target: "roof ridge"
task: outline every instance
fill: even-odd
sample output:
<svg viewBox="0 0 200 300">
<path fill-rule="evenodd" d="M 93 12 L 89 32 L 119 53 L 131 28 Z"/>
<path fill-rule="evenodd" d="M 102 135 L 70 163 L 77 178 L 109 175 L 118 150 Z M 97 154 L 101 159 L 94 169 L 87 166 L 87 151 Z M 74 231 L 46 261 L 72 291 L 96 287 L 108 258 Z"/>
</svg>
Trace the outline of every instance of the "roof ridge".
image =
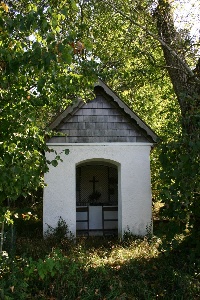
<svg viewBox="0 0 200 300">
<path fill-rule="evenodd" d="M 113 90 L 105 83 L 100 79 L 98 79 L 98 81 L 94 86 L 94 88 L 99 86 L 100 87 L 104 90 L 105 94 L 111 97 L 125 113 L 127 115 L 133 120 L 134 120 L 139 127 L 146 132 L 147 136 L 150 136 L 154 142 L 156 142 L 158 138 L 157 134 L 133 111 Z M 76 102 L 66 108 L 63 112 L 58 115 L 50 125 L 49 128 L 52 130 L 56 128 L 62 121 L 62 120 L 68 116 L 73 115 L 76 110 L 81 108 L 81 107 L 88 102 L 85 102 L 80 98 L 76 100 Z"/>
</svg>

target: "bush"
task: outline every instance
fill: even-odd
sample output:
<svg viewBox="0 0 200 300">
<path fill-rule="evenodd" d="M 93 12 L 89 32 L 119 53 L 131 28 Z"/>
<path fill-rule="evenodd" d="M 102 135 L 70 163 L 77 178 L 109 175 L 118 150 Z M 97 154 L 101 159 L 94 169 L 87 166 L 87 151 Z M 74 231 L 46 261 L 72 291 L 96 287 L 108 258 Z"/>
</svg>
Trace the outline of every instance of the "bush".
<svg viewBox="0 0 200 300">
<path fill-rule="evenodd" d="M 64 220 L 60 217 L 57 224 L 56 228 L 54 228 L 48 225 L 48 228 L 44 235 L 44 242 L 47 247 L 54 248 L 58 248 L 62 249 L 66 251 L 66 250 L 70 249 L 70 248 L 74 242 L 74 237 L 70 231 L 69 232 L 68 226 Z"/>
</svg>

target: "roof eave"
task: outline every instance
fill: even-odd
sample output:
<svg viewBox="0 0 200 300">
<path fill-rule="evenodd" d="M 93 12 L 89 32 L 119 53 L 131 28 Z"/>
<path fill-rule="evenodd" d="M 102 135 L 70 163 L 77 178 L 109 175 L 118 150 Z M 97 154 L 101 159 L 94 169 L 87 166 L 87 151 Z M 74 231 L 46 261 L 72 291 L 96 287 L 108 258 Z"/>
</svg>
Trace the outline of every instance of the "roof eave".
<svg viewBox="0 0 200 300">
<path fill-rule="evenodd" d="M 112 97 L 114 101 L 118 104 L 120 108 L 122 108 L 125 112 L 127 114 L 133 119 L 135 120 L 139 127 L 146 131 L 147 135 L 148 135 L 152 138 L 155 143 L 157 142 L 158 138 L 157 134 L 143 121 L 141 120 L 139 116 L 135 113 L 119 98 L 116 93 L 109 88 L 100 78 L 97 83 L 96 82 L 95 87 L 99 86 L 103 88 L 106 94 L 107 94 Z"/>
<path fill-rule="evenodd" d="M 77 99 L 77 101 L 72 105 L 68 107 L 60 114 L 55 118 L 55 119 L 49 126 L 50 129 L 53 130 L 59 125 L 62 120 L 73 113 L 75 109 L 77 109 L 81 108 L 84 104 L 84 103 L 81 99 Z"/>
</svg>

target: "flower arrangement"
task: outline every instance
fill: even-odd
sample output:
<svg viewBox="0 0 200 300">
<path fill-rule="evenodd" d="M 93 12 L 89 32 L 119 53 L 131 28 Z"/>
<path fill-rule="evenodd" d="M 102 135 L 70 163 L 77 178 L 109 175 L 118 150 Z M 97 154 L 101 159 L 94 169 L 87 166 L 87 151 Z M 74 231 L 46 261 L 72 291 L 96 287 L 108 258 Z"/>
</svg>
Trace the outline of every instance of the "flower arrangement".
<svg viewBox="0 0 200 300">
<path fill-rule="evenodd" d="M 101 196 L 101 193 L 97 191 L 93 191 L 93 193 L 89 195 L 89 199 L 90 201 L 94 201 L 94 202 L 98 200 Z"/>
</svg>

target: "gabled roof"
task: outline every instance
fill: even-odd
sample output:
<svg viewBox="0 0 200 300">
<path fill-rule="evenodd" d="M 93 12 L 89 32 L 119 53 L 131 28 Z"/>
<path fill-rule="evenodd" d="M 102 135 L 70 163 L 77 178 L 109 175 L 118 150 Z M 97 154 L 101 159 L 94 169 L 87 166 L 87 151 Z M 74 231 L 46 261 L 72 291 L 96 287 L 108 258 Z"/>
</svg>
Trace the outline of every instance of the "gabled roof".
<svg viewBox="0 0 200 300">
<path fill-rule="evenodd" d="M 79 135 L 82 134 L 82 138 L 81 142 L 87 142 L 92 140 L 93 143 L 98 141 L 98 137 L 95 138 L 95 131 L 90 128 L 85 128 L 85 132 L 80 126 L 74 129 L 72 123 L 70 127 L 68 122 L 74 122 L 76 116 L 80 118 L 75 122 L 80 124 L 83 119 L 79 116 L 86 114 L 84 118 L 88 117 L 90 110 L 90 119 L 87 125 L 91 125 L 92 128 L 92 121 L 96 126 L 96 130 L 101 130 L 103 137 L 108 131 L 108 135 L 114 135 L 114 130 L 110 133 L 110 126 L 107 126 L 107 132 L 103 129 L 105 129 L 103 125 L 107 120 L 112 125 L 113 129 L 115 128 L 115 132 L 116 136 L 111 138 L 99 139 L 100 142 L 104 141 L 120 141 L 134 141 L 133 137 L 134 136 L 133 132 L 135 132 L 135 136 L 138 137 L 137 141 L 147 141 L 153 143 L 155 143 L 158 137 L 145 122 L 141 120 L 136 113 L 135 113 L 108 87 L 103 81 L 99 79 L 95 86 L 96 95 L 101 94 L 101 99 L 99 100 L 102 104 L 100 105 L 98 101 L 97 97 L 92 101 L 86 103 L 81 100 L 77 100 L 72 106 L 70 106 L 54 119 L 54 121 L 50 124 L 49 128 L 64 133 L 68 135 L 72 134 L 74 138 L 69 141 L 80 142 L 74 136 L 78 130 L 73 130 L 75 129 L 79 129 Z M 104 120 L 101 117 L 106 113 L 106 109 L 112 112 L 108 119 L 105 115 Z M 124 140 L 121 135 L 121 140 L 119 137 L 121 133 L 125 134 L 128 133 L 129 139 Z M 124 118 L 116 118 L 117 110 Z M 83 134 L 85 137 L 87 134 L 91 136 L 91 138 L 83 138 Z M 100 120 L 102 126 L 97 126 L 98 120 Z M 103 111 L 102 112 L 102 116 L 99 115 L 99 111 Z M 147 140 L 141 139 L 141 135 Z M 50 138 L 50 142 L 56 141 L 51 139 Z M 139 130 L 141 133 L 139 139 Z M 125 125 L 125 118 L 126 120 L 127 125 Z M 105 108 L 101 110 L 100 107 Z M 119 127 L 116 127 L 118 123 Z M 60 138 L 59 140 L 64 140 Z"/>
</svg>

